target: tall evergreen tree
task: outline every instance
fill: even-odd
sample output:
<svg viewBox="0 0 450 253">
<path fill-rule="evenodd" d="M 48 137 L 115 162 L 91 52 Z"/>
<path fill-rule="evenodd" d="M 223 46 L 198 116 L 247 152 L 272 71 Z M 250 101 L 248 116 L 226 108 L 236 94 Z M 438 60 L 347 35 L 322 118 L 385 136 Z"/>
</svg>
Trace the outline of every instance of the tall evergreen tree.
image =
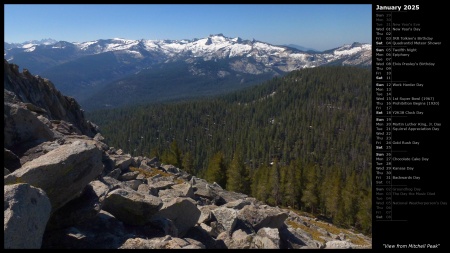
<svg viewBox="0 0 450 253">
<path fill-rule="evenodd" d="M 293 208 L 299 208 L 300 192 L 301 192 L 300 185 L 300 177 L 299 173 L 296 169 L 295 164 L 293 161 L 289 166 L 285 167 L 287 168 L 286 175 L 286 181 L 285 185 L 284 196 L 283 194 L 285 200 L 284 202 L 287 206 L 291 206 Z"/>
<path fill-rule="evenodd" d="M 177 167 L 181 167 L 181 152 L 179 148 L 176 140 L 173 140 L 170 146 L 169 150 L 164 151 L 161 158 L 162 162 L 167 164 L 171 164 Z"/>
<path fill-rule="evenodd" d="M 303 191 L 302 201 L 309 210 L 311 212 L 314 214 L 319 203 L 318 184 L 317 170 L 317 166 L 312 164 L 309 164 L 306 168 L 305 180 L 306 182 L 305 187 Z"/>
<path fill-rule="evenodd" d="M 274 205 L 280 205 L 281 203 L 282 196 L 281 195 L 280 174 L 280 170 L 278 160 L 279 159 L 275 158 L 271 167 L 270 170 L 271 171 L 269 180 L 271 192 L 270 193 L 269 203 L 270 203 Z"/>
<path fill-rule="evenodd" d="M 322 195 L 324 199 L 327 216 L 331 218 L 336 222 L 342 223 L 342 214 L 339 209 L 342 205 L 341 190 L 342 192 L 342 182 L 341 175 L 340 171 L 336 168 L 331 168 L 334 170 L 328 174 L 323 182 L 324 182 L 322 190 Z"/>
<path fill-rule="evenodd" d="M 194 163 L 191 153 L 189 151 L 183 155 L 182 164 L 182 169 L 188 173 L 191 174 L 195 174 L 194 167 L 193 163 Z"/>
<path fill-rule="evenodd" d="M 358 211 L 358 205 L 357 201 L 358 197 L 358 191 L 356 178 L 356 174 L 353 170 L 347 177 L 345 181 L 345 185 L 342 191 L 342 200 L 343 204 L 342 205 L 343 211 L 345 218 L 344 223 L 348 226 L 355 226 L 356 218 Z"/>
<path fill-rule="evenodd" d="M 226 188 L 226 167 L 223 152 L 219 151 L 213 156 L 208 165 L 208 167 L 205 174 L 205 180 L 206 180 L 211 183 L 215 182 L 219 184 L 222 188 Z"/>
<path fill-rule="evenodd" d="M 250 186 L 248 171 L 242 159 L 241 149 L 237 149 L 233 156 L 233 158 L 227 171 L 227 184 L 226 188 L 230 191 L 240 192 L 246 194 L 248 194 L 250 190 L 249 186 Z"/>
</svg>

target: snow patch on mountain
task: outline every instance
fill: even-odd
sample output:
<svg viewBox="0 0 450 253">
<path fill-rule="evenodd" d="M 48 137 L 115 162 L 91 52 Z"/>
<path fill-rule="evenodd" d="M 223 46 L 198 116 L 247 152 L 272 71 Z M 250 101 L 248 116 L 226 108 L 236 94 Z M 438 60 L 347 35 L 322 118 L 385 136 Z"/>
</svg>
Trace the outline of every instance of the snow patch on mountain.
<svg viewBox="0 0 450 253">
<path fill-rule="evenodd" d="M 76 43 L 78 42 L 72 43 L 75 45 L 81 49 L 79 50 L 85 50 L 91 45 L 98 43 L 98 41 L 96 40 L 94 41 L 85 42 L 81 43 Z"/>
<path fill-rule="evenodd" d="M 345 45 L 342 47 L 334 51 L 334 54 L 337 55 L 352 55 L 363 50 L 371 50 L 371 45 L 366 44 L 362 44 L 364 45 L 352 47 L 352 45 Z"/>
</svg>

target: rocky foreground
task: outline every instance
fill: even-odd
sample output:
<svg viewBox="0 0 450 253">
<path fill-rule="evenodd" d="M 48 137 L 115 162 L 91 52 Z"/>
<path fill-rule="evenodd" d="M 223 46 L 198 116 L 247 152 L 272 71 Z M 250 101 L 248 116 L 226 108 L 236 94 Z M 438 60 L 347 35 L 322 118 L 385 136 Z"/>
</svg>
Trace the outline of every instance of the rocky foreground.
<svg viewBox="0 0 450 253">
<path fill-rule="evenodd" d="M 371 248 L 371 238 L 337 227 L 296 211 L 269 206 L 253 198 L 243 194 L 224 190 L 216 183 L 211 184 L 202 179 L 197 178 L 174 166 L 161 164 L 157 158 L 135 157 L 107 145 L 95 125 L 85 119 L 79 105 L 74 99 L 62 95 L 49 80 L 34 76 L 25 70 L 19 74 L 18 67 L 4 60 L 4 248 L 153 249 L 212 249 L 257 248 L 280 249 L 317 248 Z"/>
</svg>

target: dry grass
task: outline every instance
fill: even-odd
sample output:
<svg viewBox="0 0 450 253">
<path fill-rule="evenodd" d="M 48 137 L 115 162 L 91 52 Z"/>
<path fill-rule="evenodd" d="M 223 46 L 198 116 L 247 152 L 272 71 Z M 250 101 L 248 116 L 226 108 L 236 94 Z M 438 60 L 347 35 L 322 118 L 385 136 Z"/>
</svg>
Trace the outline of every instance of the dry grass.
<svg viewBox="0 0 450 253">
<path fill-rule="evenodd" d="M 169 177 L 173 176 L 172 174 L 168 173 L 167 173 L 156 168 L 150 168 L 150 170 L 145 170 L 140 168 L 129 166 L 130 171 L 137 171 L 141 174 L 142 174 L 147 178 L 154 177 L 152 176 L 160 175 L 163 177 Z M 173 181 L 177 184 L 180 184 L 186 182 L 182 179 L 178 178 Z"/>
<path fill-rule="evenodd" d="M 318 221 L 311 220 L 310 222 L 314 225 L 321 228 L 325 229 L 327 232 L 332 233 L 336 235 L 338 235 L 341 233 L 345 234 L 349 239 L 350 242 L 356 245 L 362 245 L 360 246 L 369 245 L 369 244 L 366 240 L 359 236 L 352 233 L 346 229 L 339 228 L 331 224 L 325 223 Z"/>
<path fill-rule="evenodd" d="M 336 234 L 337 235 L 341 233 L 345 233 L 347 232 L 343 229 L 338 228 L 333 225 L 327 225 L 330 223 L 325 223 L 318 221 L 311 220 L 310 223 L 312 223 L 314 225 L 324 229 L 325 230 L 330 233 Z"/>
<path fill-rule="evenodd" d="M 319 241 L 319 242 L 323 243 L 327 242 L 320 236 L 324 236 L 321 233 L 314 229 L 312 229 L 304 225 L 294 221 L 289 220 L 285 222 L 287 223 L 287 224 L 294 228 L 303 230 L 311 235 L 313 240 Z"/>
</svg>

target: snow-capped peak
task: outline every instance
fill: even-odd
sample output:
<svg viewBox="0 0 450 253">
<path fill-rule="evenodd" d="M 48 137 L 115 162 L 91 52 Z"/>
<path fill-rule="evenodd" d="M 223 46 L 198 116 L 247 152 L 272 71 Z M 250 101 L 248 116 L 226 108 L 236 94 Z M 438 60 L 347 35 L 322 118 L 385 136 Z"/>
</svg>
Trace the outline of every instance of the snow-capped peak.
<svg viewBox="0 0 450 253">
<path fill-rule="evenodd" d="M 363 44 L 355 42 L 356 43 L 351 44 L 347 44 L 341 47 L 334 50 L 334 54 L 337 55 L 350 55 L 354 54 L 363 50 L 371 50 L 371 45 L 369 44 Z"/>
</svg>

